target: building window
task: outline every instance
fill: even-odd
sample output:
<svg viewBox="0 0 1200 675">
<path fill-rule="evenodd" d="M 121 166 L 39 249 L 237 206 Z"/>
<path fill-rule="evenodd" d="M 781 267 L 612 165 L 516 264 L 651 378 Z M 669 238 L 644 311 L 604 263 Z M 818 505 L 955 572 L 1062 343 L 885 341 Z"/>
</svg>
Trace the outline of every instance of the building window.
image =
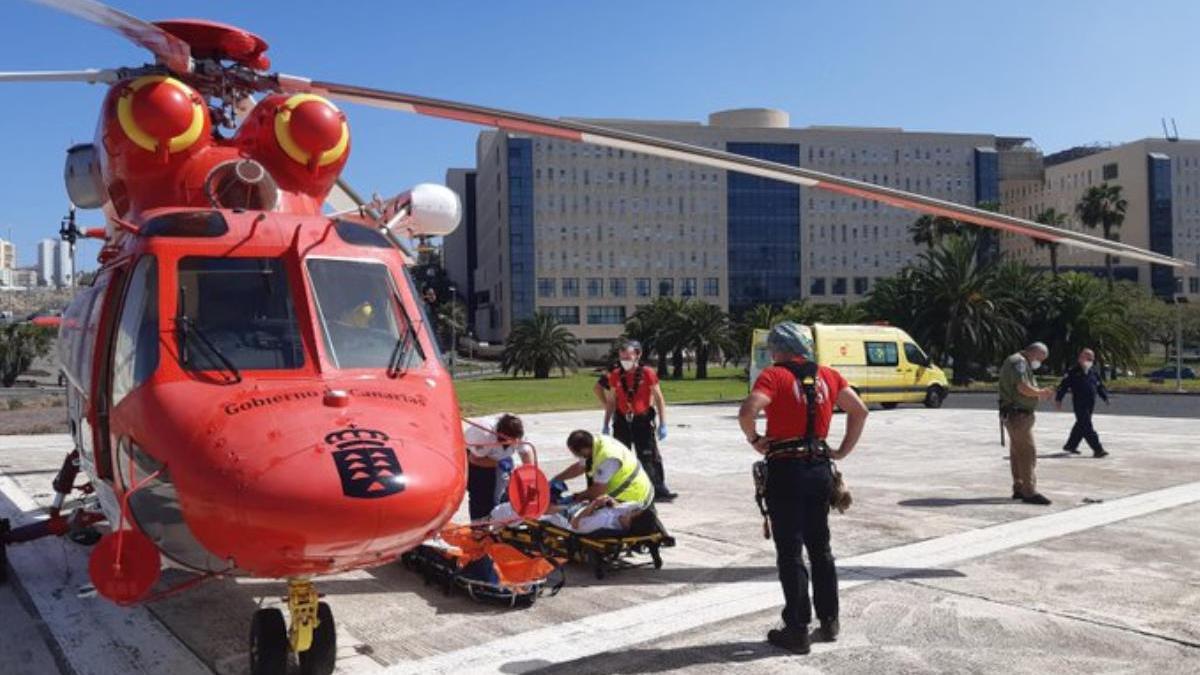
<svg viewBox="0 0 1200 675">
<path fill-rule="evenodd" d="M 562 278 L 562 297 L 579 297 L 579 282 L 578 278 Z"/>
<path fill-rule="evenodd" d="M 553 298 L 556 294 L 556 280 L 553 278 L 539 278 L 537 283 L 538 287 L 538 297 L 543 298 Z"/>
<path fill-rule="evenodd" d="M 717 277 L 709 277 L 705 279 L 704 286 L 704 295 L 707 297 L 717 297 L 720 293 L 720 279 Z"/>
<path fill-rule="evenodd" d="M 579 325 L 580 321 L 580 312 L 578 306 L 544 306 L 540 310 L 554 317 L 560 324 L 573 325 Z"/>
<path fill-rule="evenodd" d="M 587 297 L 592 298 L 598 298 L 603 297 L 604 285 L 602 278 L 587 278 Z"/>
<path fill-rule="evenodd" d="M 813 277 L 810 283 L 810 295 L 819 296 L 824 296 L 826 293 L 826 279 L 823 277 Z"/>
<path fill-rule="evenodd" d="M 697 293 L 697 278 L 684 278 L 682 281 L 682 297 L 688 298 L 689 297 L 695 297 Z"/>
<path fill-rule="evenodd" d="M 622 298 L 626 296 L 626 279 L 622 278 L 609 278 L 609 296 L 617 298 Z"/>
<path fill-rule="evenodd" d="M 1114 180 L 1118 178 L 1118 164 L 1114 163 L 1104 164 L 1102 168 L 1102 179 L 1106 181 L 1109 180 Z"/>
<path fill-rule="evenodd" d="M 876 342 L 866 341 L 864 345 L 866 356 L 867 365 L 872 366 L 898 366 L 898 348 L 896 342 Z"/>
<path fill-rule="evenodd" d="M 1200 277 L 1190 277 L 1189 280 L 1189 293 L 1194 294 L 1200 293 Z"/>
<path fill-rule="evenodd" d="M 635 281 L 635 291 L 637 297 L 650 297 L 651 293 L 650 278 L 637 278 Z"/>
<path fill-rule="evenodd" d="M 617 325 L 624 324 L 626 315 L 626 308 L 623 306 L 589 306 L 587 312 L 587 323 L 590 325 Z"/>
<path fill-rule="evenodd" d="M 843 277 L 838 277 L 833 279 L 832 290 L 832 295 L 846 295 L 847 287 L 847 280 Z"/>
<path fill-rule="evenodd" d="M 869 284 L 869 279 L 866 277 L 854 277 L 854 293 L 857 295 L 863 295 L 867 293 Z"/>
<path fill-rule="evenodd" d="M 674 280 L 670 278 L 665 278 L 663 279 L 659 279 L 658 284 L 658 297 L 674 297 Z"/>
</svg>

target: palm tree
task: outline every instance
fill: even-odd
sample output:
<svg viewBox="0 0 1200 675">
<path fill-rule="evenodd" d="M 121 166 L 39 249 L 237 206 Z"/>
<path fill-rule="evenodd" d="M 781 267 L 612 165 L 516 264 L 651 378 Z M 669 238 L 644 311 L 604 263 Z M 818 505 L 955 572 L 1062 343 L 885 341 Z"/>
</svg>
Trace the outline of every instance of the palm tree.
<svg viewBox="0 0 1200 675">
<path fill-rule="evenodd" d="M 1089 187 L 1075 206 L 1075 212 L 1080 221 L 1090 229 L 1101 228 L 1104 238 L 1110 240 L 1118 240 L 1116 234 L 1123 223 L 1128 203 L 1121 195 L 1121 186 L 1104 183 L 1097 186 Z M 1105 254 L 1106 273 L 1109 289 L 1113 288 L 1114 281 L 1112 256 Z"/>
<path fill-rule="evenodd" d="M 921 215 L 908 228 L 914 244 L 923 245 L 930 248 L 939 243 L 946 236 L 955 234 L 961 231 L 961 224 L 956 220 L 943 216 Z"/>
<path fill-rule="evenodd" d="M 1053 208 L 1047 208 L 1037 214 L 1035 218 L 1036 222 L 1061 228 L 1065 226 L 1067 218 L 1067 214 L 1059 212 Z M 1054 277 L 1058 277 L 1058 265 L 1057 258 L 1060 242 L 1051 241 L 1038 238 L 1034 238 L 1034 243 L 1037 248 L 1049 248 L 1051 271 Z"/>
<path fill-rule="evenodd" d="M 503 371 L 516 373 L 529 372 L 537 379 L 548 379 L 551 369 L 558 368 L 564 375 L 567 368 L 577 365 L 578 359 L 576 352 L 577 338 L 552 315 L 545 312 L 538 312 L 533 318 L 520 321 L 515 325 L 508 338 L 501 356 L 501 367 Z"/>
<path fill-rule="evenodd" d="M 694 351 L 696 356 L 696 379 L 706 379 L 708 362 L 717 352 L 726 350 L 730 342 L 730 328 L 728 315 L 719 307 L 702 301 L 692 301 L 687 303 L 684 312 L 686 320 L 686 346 Z"/>
<path fill-rule="evenodd" d="M 682 342 L 684 335 L 682 328 L 685 323 L 683 312 L 684 301 L 671 298 L 659 297 L 649 304 L 638 308 L 626 323 L 625 333 L 630 338 L 642 342 L 644 353 L 657 355 L 657 369 L 660 379 L 668 378 L 668 358 L 675 362 L 675 378 L 682 377 Z"/>
<path fill-rule="evenodd" d="M 1048 340 L 1053 363 L 1064 370 L 1075 362 L 1076 356 L 1085 346 L 1094 349 L 1099 362 L 1123 368 L 1136 365 L 1141 340 L 1137 330 L 1130 318 L 1127 306 L 1117 293 L 1095 277 L 1086 274 L 1068 273 L 1055 280 L 1051 288 L 1052 308 L 1047 317 L 1044 335 L 1052 337 Z"/>
<path fill-rule="evenodd" d="M 981 264 L 977 255 L 977 233 L 966 231 L 959 235 L 948 237 L 937 247 L 921 255 L 911 279 L 920 302 L 915 318 L 916 338 L 928 347 L 932 356 L 941 362 L 953 361 L 955 383 L 969 382 L 973 367 L 991 360 L 1010 346 L 1021 342 L 1025 330 L 1018 319 L 1020 311 L 1020 302 L 1006 294 L 999 283 L 996 265 Z"/>
</svg>

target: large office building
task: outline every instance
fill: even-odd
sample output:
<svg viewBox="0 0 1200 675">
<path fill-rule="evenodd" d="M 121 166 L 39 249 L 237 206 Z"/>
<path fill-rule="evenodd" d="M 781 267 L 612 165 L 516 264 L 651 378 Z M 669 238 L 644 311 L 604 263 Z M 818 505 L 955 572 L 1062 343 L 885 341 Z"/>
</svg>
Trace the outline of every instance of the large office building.
<svg viewBox="0 0 1200 675">
<path fill-rule="evenodd" d="M 37 265 L 38 285 L 61 288 L 72 287 L 74 279 L 74 264 L 69 245 L 66 241 L 51 239 L 44 239 L 38 242 L 38 260 Z"/>
<path fill-rule="evenodd" d="M 1104 183 L 1121 186 L 1127 205 L 1125 219 L 1117 233 L 1120 241 L 1189 261 L 1200 266 L 1200 140 L 1145 139 L 1113 147 L 1078 147 L 1043 157 L 1035 173 L 1002 184 L 1004 211 L 1031 220 L 1050 207 L 1067 216 L 1066 225 L 1074 230 L 1087 231 L 1075 214 L 1075 206 L 1087 189 Z M 1138 282 L 1160 297 L 1170 297 L 1178 290 L 1194 302 L 1200 299 L 1200 274 L 1195 267 L 1182 270 L 1117 258 L 1113 261 L 1115 278 Z M 1049 267 L 1049 249 L 1035 246 L 1027 236 L 1003 235 L 1000 247 L 1007 255 L 1039 267 Z M 1104 255 L 1061 246 L 1057 253 L 1059 269 L 1102 273 L 1105 265 Z M 1102 237 L 1099 229 L 1090 232 Z"/>
<path fill-rule="evenodd" d="M 0 239 L 0 270 L 12 270 L 16 269 L 16 248 L 14 243 L 8 240 Z"/>
<path fill-rule="evenodd" d="M 917 214 L 869 201 L 621 150 L 489 130 L 478 137 L 474 170 L 452 170 L 447 179 L 463 198 L 468 221 L 446 240 L 447 267 L 461 289 L 470 279 L 474 329 L 483 340 L 502 340 L 516 321 L 543 310 L 552 313 L 586 343 L 605 347 L 635 310 L 657 297 L 698 298 L 736 313 L 760 303 L 781 304 L 801 298 L 827 303 L 859 300 L 879 278 L 891 276 L 919 252 L 907 229 Z M 589 122 L 855 178 L 967 204 L 1000 201 L 1001 154 L 1024 141 L 991 135 L 909 132 L 894 128 L 790 127 L 787 113 L 765 108 L 712 113 L 707 123 L 610 119 Z M 475 260 L 459 251 L 474 249 Z"/>
</svg>

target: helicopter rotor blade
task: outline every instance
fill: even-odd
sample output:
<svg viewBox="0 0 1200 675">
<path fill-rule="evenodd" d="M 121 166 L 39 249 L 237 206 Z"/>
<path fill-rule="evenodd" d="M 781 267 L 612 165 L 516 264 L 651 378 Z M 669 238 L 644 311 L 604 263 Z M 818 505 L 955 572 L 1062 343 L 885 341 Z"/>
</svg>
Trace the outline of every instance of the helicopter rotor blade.
<svg viewBox="0 0 1200 675">
<path fill-rule="evenodd" d="M 91 84 L 99 83 L 110 84 L 120 79 L 119 71 L 112 69 L 88 69 L 73 71 L 35 71 L 13 72 L 0 72 L 0 82 L 83 82 Z"/>
<path fill-rule="evenodd" d="M 1174 267 L 1192 266 L 1189 262 L 1119 242 L 940 199 L 804 168 L 786 165 L 686 143 L 573 121 L 558 120 L 457 102 L 279 74 L 275 76 L 276 85 L 283 92 L 305 92 L 319 94 L 329 98 L 410 113 L 482 125 L 510 132 L 536 135 L 609 147 L 773 179 L 802 186 L 875 201 L 891 206 L 937 216 L 943 216 L 981 226 L 1083 249 Z"/>
<path fill-rule="evenodd" d="M 158 26 L 94 0 L 30 0 L 37 3 L 77 17 L 120 34 L 130 41 L 151 51 L 169 69 L 179 74 L 191 73 L 193 66 L 190 47 L 187 43 Z"/>
</svg>

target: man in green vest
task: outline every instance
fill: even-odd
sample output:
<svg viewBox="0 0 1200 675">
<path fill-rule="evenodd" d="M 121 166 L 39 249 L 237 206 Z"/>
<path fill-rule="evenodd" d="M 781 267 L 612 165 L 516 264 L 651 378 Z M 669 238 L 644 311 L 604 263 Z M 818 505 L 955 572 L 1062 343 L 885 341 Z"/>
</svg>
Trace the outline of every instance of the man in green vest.
<svg viewBox="0 0 1200 675">
<path fill-rule="evenodd" d="M 998 385 L 1002 425 L 1010 437 L 1010 461 L 1013 484 L 1012 498 L 1031 504 L 1050 505 L 1050 500 L 1036 491 L 1035 465 L 1036 461 L 1036 446 L 1033 435 L 1035 416 L 1034 412 L 1039 402 L 1054 397 L 1054 388 L 1042 388 L 1038 386 L 1034 373 L 1050 354 L 1044 343 L 1034 342 L 1021 351 L 1007 357 L 1000 368 Z"/>
<path fill-rule="evenodd" d="M 602 496 L 608 496 L 623 506 L 641 509 L 648 508 L 654 500 L 654 490 L 650 478 L 631 449 L 611 436 L 592 434 L 584 429 L 571 432 L 567 440 L 568 449 L 578 461 L 555 476 L 554 480 L 567 480 L 586 474 L 592 481 L 588 488 L 572 495 L 573 502 L 588 502 Z"/>
</svg>

